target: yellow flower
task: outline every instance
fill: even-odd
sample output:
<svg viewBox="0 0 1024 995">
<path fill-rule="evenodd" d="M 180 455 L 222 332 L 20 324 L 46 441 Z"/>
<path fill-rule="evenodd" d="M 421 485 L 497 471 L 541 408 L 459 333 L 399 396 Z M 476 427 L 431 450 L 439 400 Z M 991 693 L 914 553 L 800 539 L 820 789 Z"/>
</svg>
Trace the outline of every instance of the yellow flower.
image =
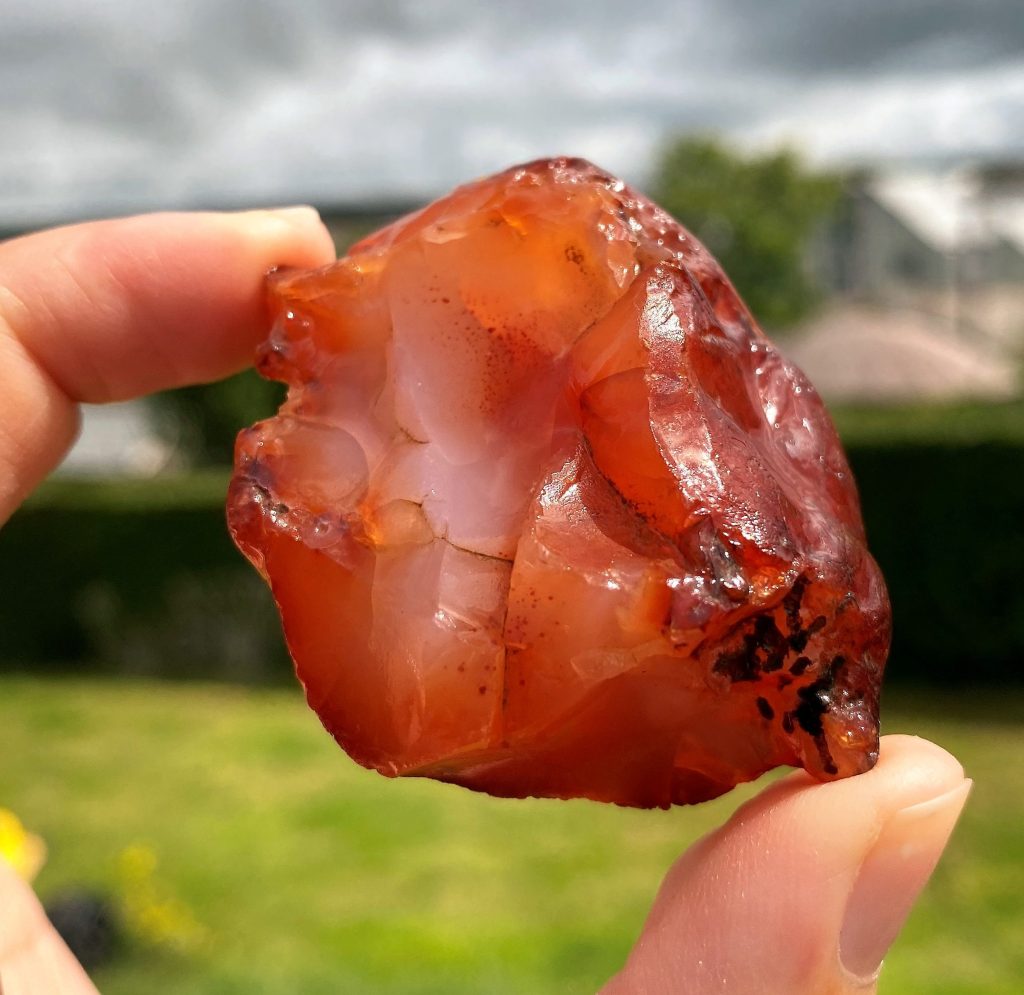
<svg viewBox="0 0 1024 995">
<path fill-rule="evenodd" d="M 0 859 L 5 859 L 24 880 L 31 882 L 44 864 L 46 857 L 46 846 L 41 838 L 28 832 L 18 818 L 8 810 L 0 808 Z"/>
<path fill-rule="evenodd" d="M 194 950 L 205 942 L 208 934 L 186 905 L 168 893 L 166 888 L 157 878 L 159 861 L 154 849 L 144 844 L 136 843 L 125 848 L 120 855 L 119 864 L 122 898 L 122 913 L 129 930 L 149 943 L 175 948 L 182 952 Z"/>
</svg>

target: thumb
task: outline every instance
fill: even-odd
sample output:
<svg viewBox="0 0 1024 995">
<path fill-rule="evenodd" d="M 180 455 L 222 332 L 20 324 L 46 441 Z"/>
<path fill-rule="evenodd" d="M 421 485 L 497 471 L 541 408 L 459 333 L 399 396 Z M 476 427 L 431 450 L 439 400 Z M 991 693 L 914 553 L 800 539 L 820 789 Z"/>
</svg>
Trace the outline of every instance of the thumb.
<svg viewBox="0 0 1024 995">
<path fill-rule="evenodd" d="M 934 744 L 909 736 L 884 737 L 877 767 L 864 775 L 819 785 L 801 771 L 774 784 L 738 810 L 726 825 L 703 839 L 680 858 L 667 875 L 641 935 L 622 971 L 603 988 L 603 995 L 633 995 L 676 992 L 775 995 L 835 995 L 873 992 L 883 958 L 941 855 L 972 786 L 956 759 Z"/>
</svg>

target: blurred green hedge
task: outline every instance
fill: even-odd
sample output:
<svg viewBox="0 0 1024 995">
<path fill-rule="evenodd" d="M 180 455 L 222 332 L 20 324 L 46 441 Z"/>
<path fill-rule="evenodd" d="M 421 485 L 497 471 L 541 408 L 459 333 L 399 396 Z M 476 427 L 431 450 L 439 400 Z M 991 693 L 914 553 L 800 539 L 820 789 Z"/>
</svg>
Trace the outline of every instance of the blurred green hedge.
<svg viewBox="0 0 1024 995">
<path fill-rule="evenodd" d="M 1021 581 L 1024 552 L 1024 443 L 995 441 L 977 445 L 864 443 L 846 447 L 859 485 L 869 544 L 887 580 L 894 611 L 894 633 L 889 678 L 937 682 L 1024 683 L 1024 585 Z"/>
<path fill-rule="evenodd" d="M 238 554 L 227 533 L 223 505 L 229 475 L 225 470 L 167 479 L 99 481 L 54 480 L 48 483 L 0 532 L 0 661 L 4 664 L 185 678 L 206 677 L 252 683 L 286 680 L 291 672 L 272 601 L 261 579 Z"/>
<path fill-rule="evenodd" d="M 271 601 L 261 581 L 235 550 L 225 529 L 222 503 L 227 474 L 214 472 L 170 480 L 99 482 L 53 481 L 0 532 L 0 660 L 5 667 L 17 663 L 179 677 L 199 676 L 251 682 L 286 680 L 290 672 Z M 949 432 L 947 441 L 893 440 L 866 429 L 846 445 L 860 487 L 871 547 L 886 574 L 894 606 L 895 632 L 890 675 L 895 679 L 940 682 L 1024 682 L 1024 527 L 1024 440 L 1014 431 L 984 443 Z"/>
</svg>

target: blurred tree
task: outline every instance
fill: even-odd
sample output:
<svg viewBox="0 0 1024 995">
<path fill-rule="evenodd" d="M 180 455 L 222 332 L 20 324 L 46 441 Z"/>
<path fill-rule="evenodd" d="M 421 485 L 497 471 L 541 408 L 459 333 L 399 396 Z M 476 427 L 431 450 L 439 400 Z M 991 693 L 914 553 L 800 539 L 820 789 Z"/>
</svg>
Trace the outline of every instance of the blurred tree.
<svg viewBox="0 0 1024 995">
<path fill-rule="evenodd" d="M 758 321 L 772 330 L 789 328 L 812 310 L 820 297 L 807 271 L 805 252 L 812 233 L 836 206 L 842 189 L 838 176 L 808 171 L 793 151 L 785 150 L 745 158 L 712 137 L 685 137 L 671 143 L 662 155 L 654 183 L 654 198 L 698 237 L 718 259 Z"/>
<path fill-rule="evenodd" d="M 223 381 L 164 392 L 153 397 L 150 402 L 155 413 L 158 431 L 179 450 L 193 466 L 231 465 L 235 435 L 254 421 L 272 416 L 283 399 L 285 391 L 284 385 L 262 379 L 252 368 Z"/>
</svg>

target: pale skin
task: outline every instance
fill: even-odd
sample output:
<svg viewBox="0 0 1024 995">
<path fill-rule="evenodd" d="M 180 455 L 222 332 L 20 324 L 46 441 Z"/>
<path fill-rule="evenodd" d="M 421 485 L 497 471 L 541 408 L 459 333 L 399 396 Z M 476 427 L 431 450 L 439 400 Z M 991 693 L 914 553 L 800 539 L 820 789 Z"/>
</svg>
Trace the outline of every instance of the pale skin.
<svg viewBox="0 0 1024 995">
<path fill-rule="evenodd" d="M 880 761 L 868 775 L 821 785 L 802 772 L 789 775 L 744 806 L 722 827 L 684 853 L 669 872 L 625 966 L 602 990 L 610 995 L 642 993 L 823 995 L 875 992 L 880 963 L 942 852 L 971 787 L 958 761 L 938 746 L 911 736 L 884 737 Z M 317 267 L 335 258 L 331 239 L 312 209 L 281 212 L 153 215 L 47 231 L 0 245 L 0 524 L 58 463 L 76 436 L 81 402 L 103 403 L 228 376 L 249 364 L 263 329 L 262 280 L 272 266 Z M 4 995 L 83 995 L 96 989 L 50 927 L 32 891 L 0 859 L 0 992 Z"/>
</svg>

